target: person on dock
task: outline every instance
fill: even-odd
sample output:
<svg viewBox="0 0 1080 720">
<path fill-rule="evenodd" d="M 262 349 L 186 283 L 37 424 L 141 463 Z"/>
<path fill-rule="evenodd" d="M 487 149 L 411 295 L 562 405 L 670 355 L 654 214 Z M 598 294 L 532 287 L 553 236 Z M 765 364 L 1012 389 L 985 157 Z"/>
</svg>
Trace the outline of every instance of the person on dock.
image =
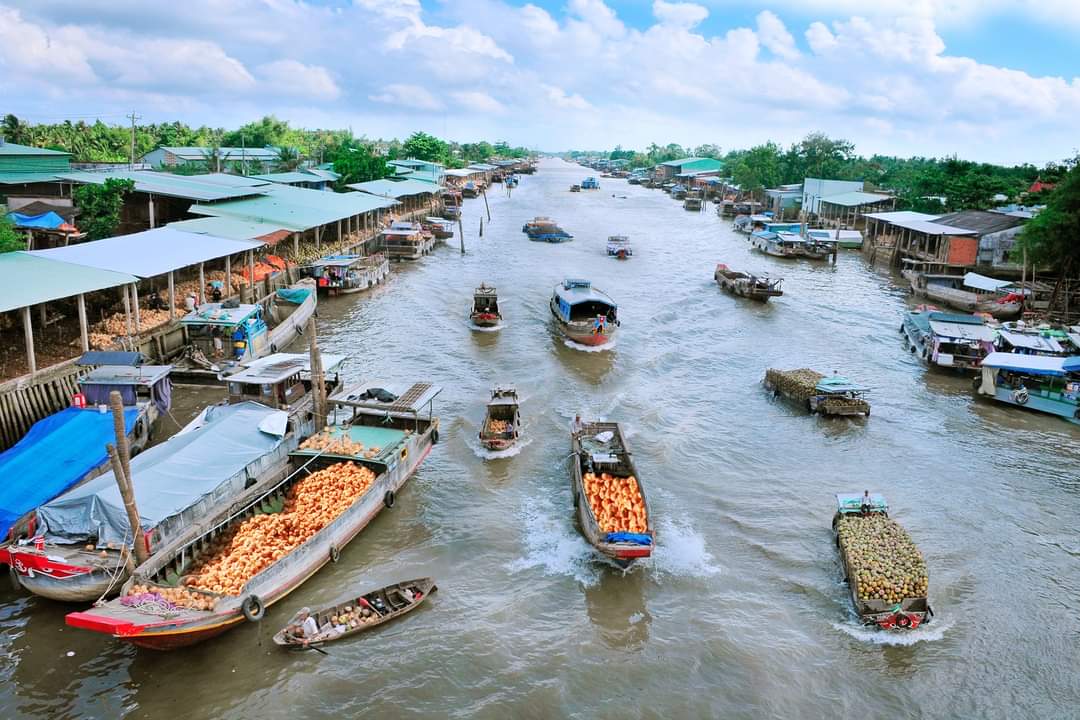
<svg viewBox="0 0 1080 720">
<path fill-rule="evenodd" d="M 152 292 L 147 302 L 147 307 L 151 310 L 161 311 L 168 310 L 168 303 L 161 297 L 160 293 Z"/>
<path fill-rule="evenodd" d="M 572 435 L 576 437 L 581 434 L 584 430 L 584 424 L 582 421 L 580 414 L 576 414 L 574 419 L 571 423 L 570 427 Z"/>
</svg>

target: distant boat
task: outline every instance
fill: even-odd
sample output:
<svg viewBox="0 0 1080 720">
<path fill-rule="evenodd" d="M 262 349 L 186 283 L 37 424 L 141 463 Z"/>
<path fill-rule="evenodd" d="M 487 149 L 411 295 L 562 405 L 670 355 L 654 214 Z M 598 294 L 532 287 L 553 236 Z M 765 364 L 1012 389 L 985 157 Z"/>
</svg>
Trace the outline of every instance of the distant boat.
<svg viewBox="0 0 1080 720">
<path fill-rule="evenodd" d="M 530 240 L 543 242 L 556 243 L 564 242 L 573 239 L 573 236 L 565 231 L 560 227 L 550 218 L 542 216 L 537 216 L 533 220 L 528 222 L 523 225 L 522 231 L 527 234 Z"/>
<path fill-rule="evenodd" d="M 496 288 L 482 283 L 474 292 L 473 304 L 470 315 L 471 322 L 478 327 L 493 327 L 498 325 L 502 318 L 499 308 Z"/>
<path fill-rule="evenodd" d="M 581 190 L 597 190 L 600 188 L 600 184 L 598 180 L 594 177 L 591 176 L 584 179 L 581 184 Z"/>
<path fill-rule="evenodd" d="M 1000 320 L 1014 319 L 1020 315 L 1023 307 L 1022 296 L 1011 281 L 1001 281 L 971 272 L 962 275 L 926 272 L 920 269 L 924 265 L 910 264 L 902 273 L 909 280 L 913 294 L 960 311 L 975 313 L 987 313 Z"/>
<path fill-rule="evenodd" d="M 633 255 L 633 253 L 629 238 L 623 235 L 614 235 L 607 238 L 607 255 L 623 260 L 627 259 Z"/>
<path fill-rule="evenodd" d="M 730 269 L 726 264 L 718 264 L 714 274 L 714 279 L 725 290 L 735 295 L 765 302 L 771 297 L 780 297 L 784 293 L 780 287 L 782 279 L 772 279 L 765 275 L 758 276 Z"/>
<path fill-rule="evenodd" d="M 519 403 L 517 391 L 511 387 L 495 387 L 491 393 L 491 399 L 487 404 L 482 428 L 479 432 L 479 442 L 489 451 L 502 451 L 512 448 L 519 440 L 521 423 L 519 411 Z"/>
<path fill-rule="evenodd" d="M 617 305 L 610 297 L 601 291 L 592 287 L 588 280 L 567 279 L 555 287 L 549 304 L 552 314 L 565 336 L 572 341 L 583 345 L 596 346 L 606 344 L 611 341 L 620 323 L 617 316 Z"/>
<path fill-rule="evenodd" d="M 973 315 L 945 313 L 932 306 L 920 306 L 906 313 L 900 330 L 905 335 L 911 351 L 916 354 L 928 365 L 963 370 L 977 368 L 985 357 L 994 350 L 995 330 L 987 326 L 985 318 Z"/>
</svg>

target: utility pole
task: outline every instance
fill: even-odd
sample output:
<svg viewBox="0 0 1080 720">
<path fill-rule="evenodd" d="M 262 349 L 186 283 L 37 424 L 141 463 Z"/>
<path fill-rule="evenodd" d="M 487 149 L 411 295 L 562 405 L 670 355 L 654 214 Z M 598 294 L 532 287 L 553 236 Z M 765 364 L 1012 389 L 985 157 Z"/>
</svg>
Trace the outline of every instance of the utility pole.
<svg viewBox="0 0 1080 720">
<path fill-rule="evenodd" d="M 241 131 L 242 149 L 242 173 L 245 177 L 247 175 L 246 154 L 246 140 L 243 131 Z"/>
<path fill-rule="evenodd" d="M 131 121 L 131 136 L 130 155 L 129 170 L 134 170 L 136 136 L 136 128 L 135 123 L 137 119 L 141 119 L 141 116 L 136 115 L 134 109 L 131 114 L 127 116 Z"/>
</svg>

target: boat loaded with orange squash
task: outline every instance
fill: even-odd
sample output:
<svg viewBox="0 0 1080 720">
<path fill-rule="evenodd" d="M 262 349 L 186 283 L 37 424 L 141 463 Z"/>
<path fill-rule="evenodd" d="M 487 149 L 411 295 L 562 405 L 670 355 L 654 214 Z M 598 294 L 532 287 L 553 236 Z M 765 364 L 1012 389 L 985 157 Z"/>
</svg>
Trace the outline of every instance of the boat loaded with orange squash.
<svg viewBox="0 0 1080 720">
<path fill-rule="evenodd" d="M 599 552 L 625 568 L 638 559 L 651 556 L 655 537 L 644 487 L 640 480 L 618 423 L 596 422 L 585 425 L 582 431 L 571 436 L 571 485 L 574 505 L 582 534 Z"/>
<path fill-rule="evenodd" d="M 439 421 L 433 414 L 433 401 L 442 389 L 424 381 L 408 387 L 369 382 L 342 391 L 328 399 L 336 407 L 335 416 L 349 415 L 348 419 L 308 439 L 290 457 L 292 472 L 244 505 L 220 511 L 140 565 L 124 586 L 120 598 L 67 616 L 68 625 L 111 635 L 140 646 L 164 650 L 188 646 L 213 637 L 246 620 L 257 622 L 268 608 L 294 590 L 329 561 L 336 561 L 341 550 L 383 509 L 393 507 L 396 493 L 415 472 L 438 439 Z"/>
</svg>

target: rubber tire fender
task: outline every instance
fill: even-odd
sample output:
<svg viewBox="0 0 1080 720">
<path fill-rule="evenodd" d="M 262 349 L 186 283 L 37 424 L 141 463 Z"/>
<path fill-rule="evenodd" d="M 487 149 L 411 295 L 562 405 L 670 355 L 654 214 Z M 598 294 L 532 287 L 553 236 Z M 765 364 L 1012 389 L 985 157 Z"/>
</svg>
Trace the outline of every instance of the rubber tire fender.
<svg viewBox="0 0 1080 720">
<path fill-rule="evenodd" d="M 384 505 L 387 509 L 393 508 L 396 498 L 395 494 L 392 490 L 388 490 L 384 495 L 383 501 Z"/>
<path fill-rule="evenodd" d="M 331 544 L 329 548 L 329 558 L 331 562 L 336 563 L 340 560 L 340 550 L 335 544 Z"/>
<path fill-rule="evenodd" d="M 1026 388 L 1020 388 L 1013 392 L 1013 399 L 1017 404 L 1022 405 L 1026 405 L 1029 399 L 1029 393 Z"/>
<path fill-rule="evenodd" d="M 432 444 L 438 444 L 440 436 L 439 434 L 438 427 L 432 430 L 431 436 Z"/>
<path fill-rule="evenodd" d="M 272 353 L 276 353 L 278 352 L 278 348 L 276 343 L 271 342 L 270 344 L 270 348 Z"/>
<path fill-rule="evenodd" d="M 243 601 L 241 607 L 242 612 L 246 620 L 250 622 L 257 622 L 262 619 L 265 613 L 265 607 L 262 600 L 256 594 L 250 594 Z"/>
</svg>

